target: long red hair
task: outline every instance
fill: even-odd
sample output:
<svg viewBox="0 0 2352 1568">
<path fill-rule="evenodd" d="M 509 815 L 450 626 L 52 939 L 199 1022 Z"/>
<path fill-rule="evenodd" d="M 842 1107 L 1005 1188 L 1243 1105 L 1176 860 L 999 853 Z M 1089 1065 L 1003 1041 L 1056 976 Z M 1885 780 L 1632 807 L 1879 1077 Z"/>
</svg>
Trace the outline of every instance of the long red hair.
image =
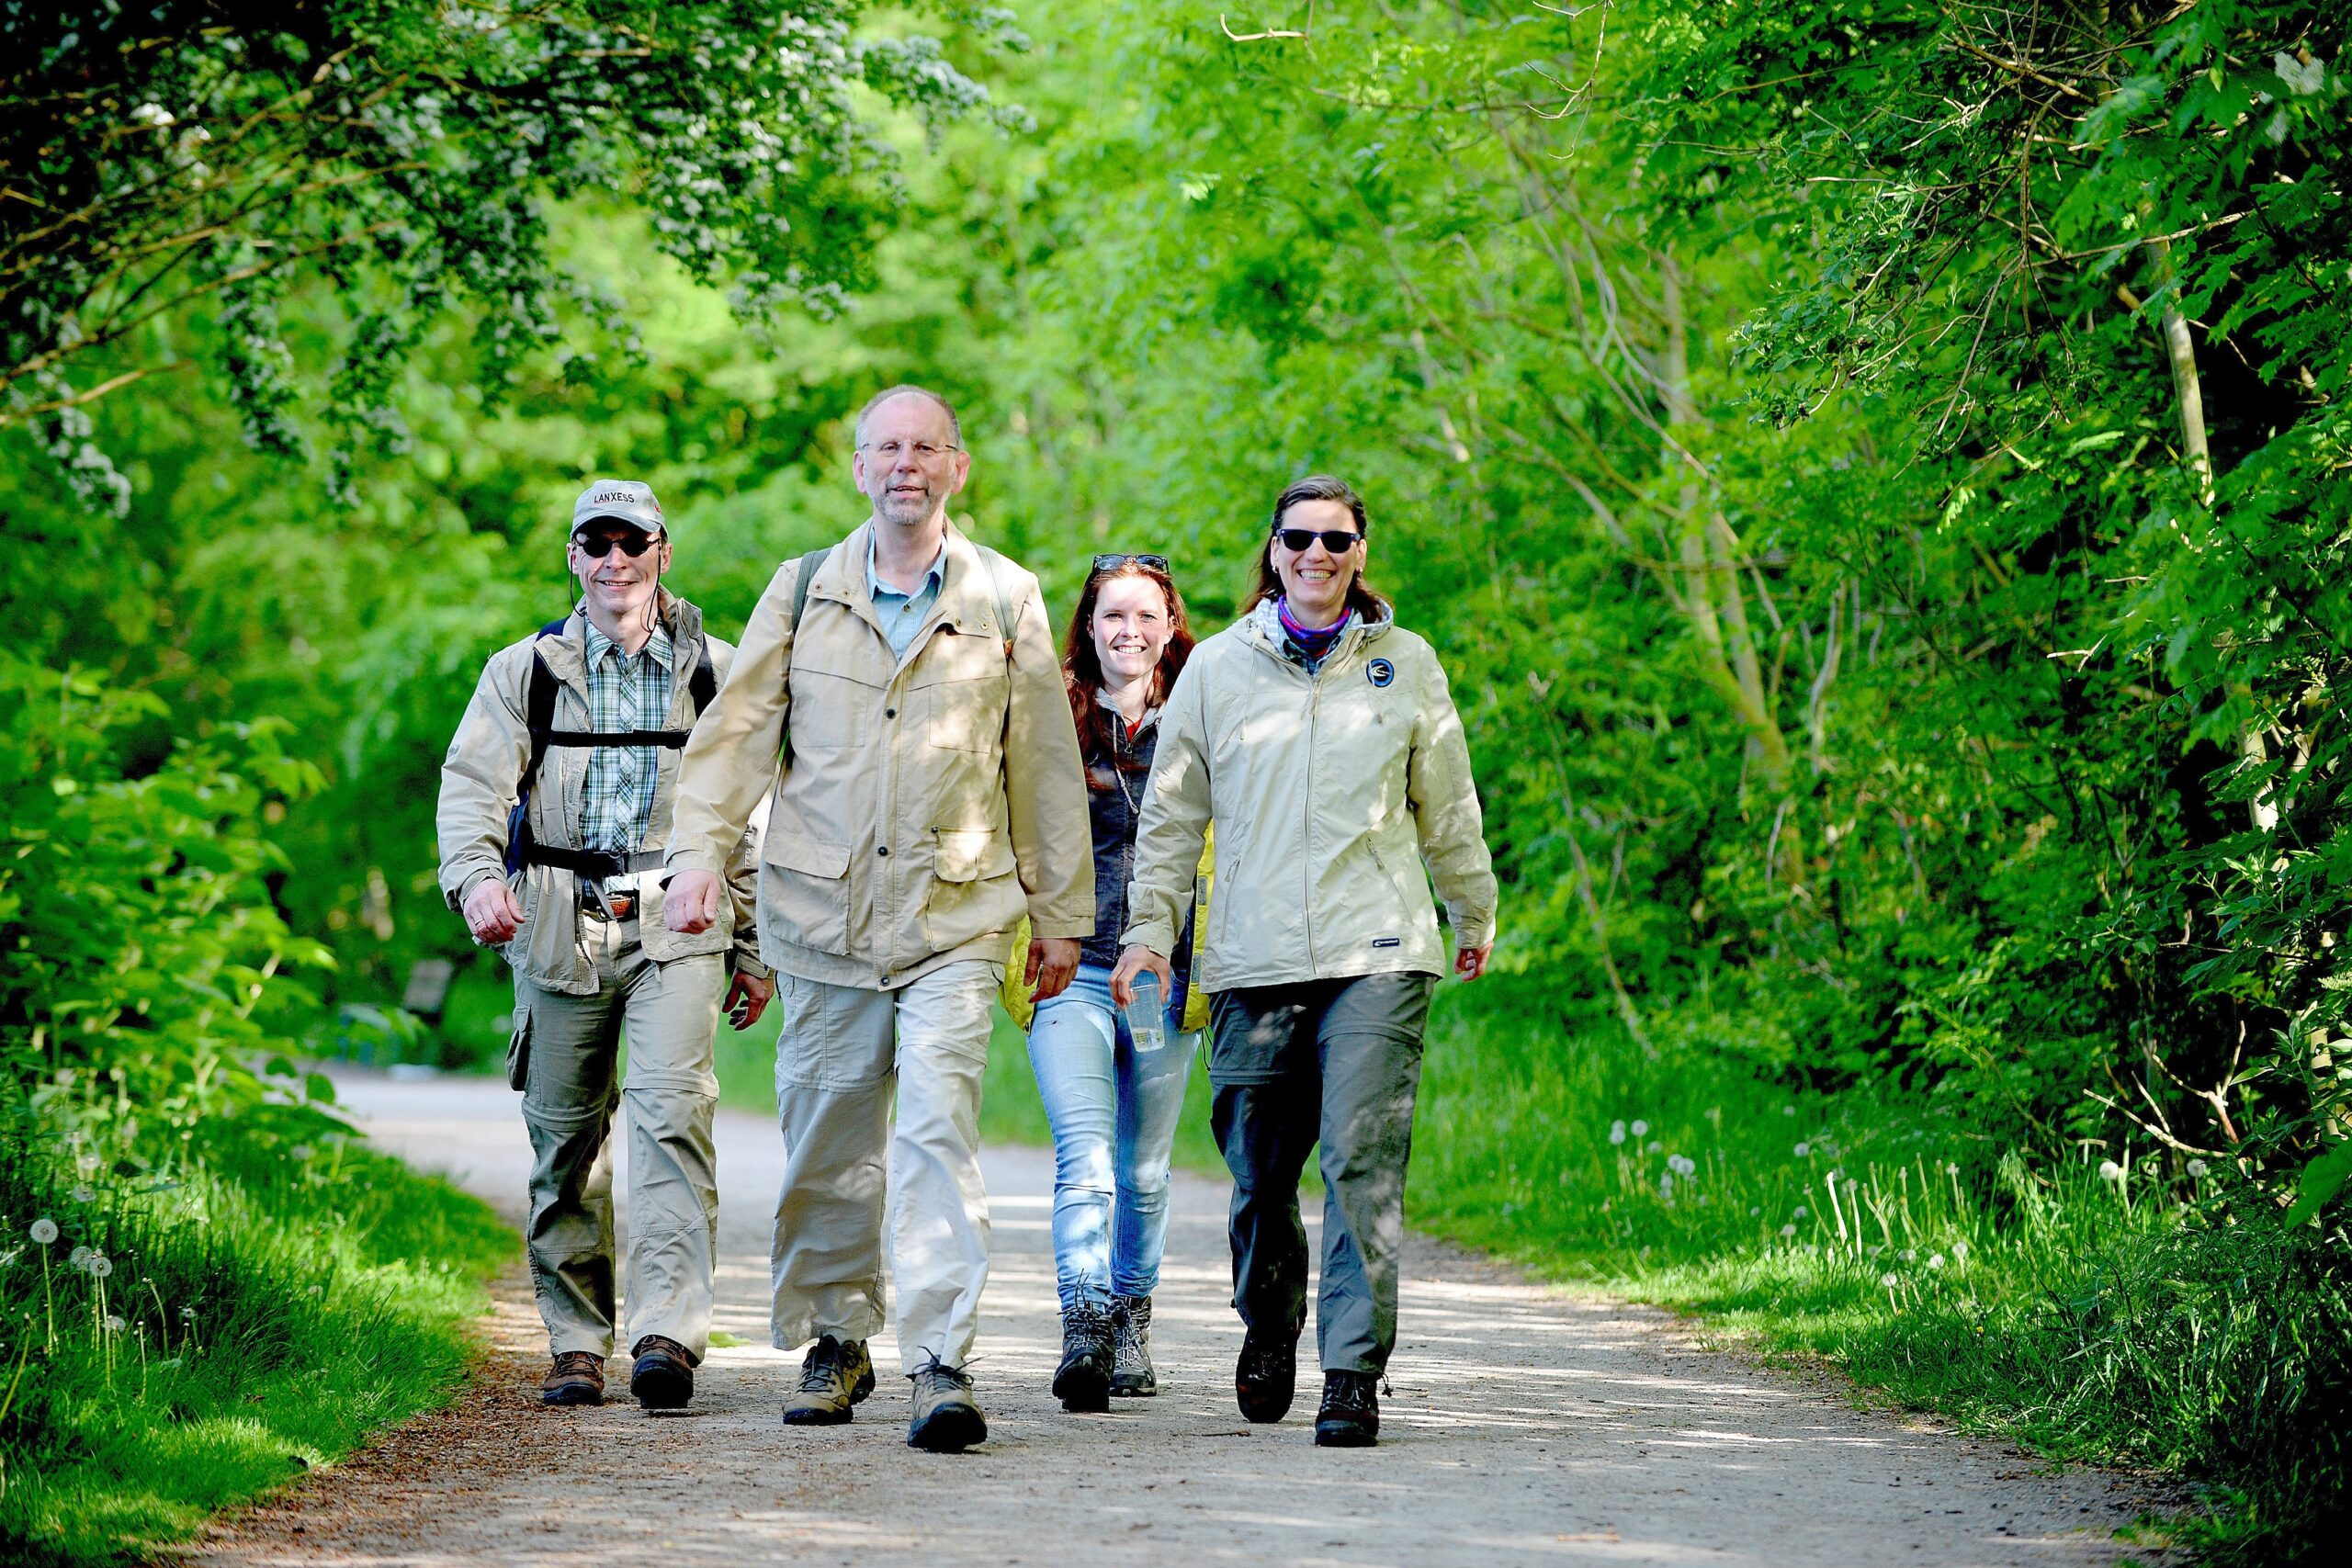
<svg viewBox="0 0 2352 1568">
<path fill-rule="evenodd" d="M 1130 558 L 1114 567 L 1091 572 L 1080 597 L 1067 637 L 1063 664 L 1065 682 L 1083 754 L 1103 754 L 1132 773 L 1142 769 L 1113 742 L 1112 725 L 1117 716 L 1098 700 L 1105 679 L 1091 626 L 1103 584 L 1121 578 L 1139 578 L 1160 588 L 1167 609 L 1171 632 L 1150 679 L 1147 705 L 1161 706 L 1194 646 L 1182 600 L 1168 570 Z M 1089 770 L 1089 787 L 1100 791 L 1113 788 L 1113 780 Z"/>
</svg>

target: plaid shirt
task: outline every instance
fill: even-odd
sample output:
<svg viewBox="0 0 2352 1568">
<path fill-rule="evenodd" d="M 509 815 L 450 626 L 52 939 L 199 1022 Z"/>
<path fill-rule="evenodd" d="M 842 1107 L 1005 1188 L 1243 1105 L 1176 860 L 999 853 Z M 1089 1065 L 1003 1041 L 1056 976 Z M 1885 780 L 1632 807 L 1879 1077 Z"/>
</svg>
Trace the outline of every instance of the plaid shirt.
<svg viewBox="0 0 2352 1568">
<path fill-rule="evenodd" d="M 592 624 L 587 628 L 587 677 L 591 728 L 598 733 L 667 728 L 674 648 L 665 629 L 658 626 L 634 659 Z M 591 750 L 585 772 L 580 843 L 585 848 L 626 854 L 640 851 L 647 837 L 658 779 L 658 749 L 648 747 L 596 747 Z"/>
</svg>

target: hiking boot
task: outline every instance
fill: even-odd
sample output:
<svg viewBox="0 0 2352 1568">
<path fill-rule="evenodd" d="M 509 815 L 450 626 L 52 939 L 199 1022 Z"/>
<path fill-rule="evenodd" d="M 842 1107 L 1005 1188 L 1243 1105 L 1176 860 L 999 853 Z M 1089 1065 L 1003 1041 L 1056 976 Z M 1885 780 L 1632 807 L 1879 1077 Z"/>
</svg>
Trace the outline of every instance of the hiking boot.
<svg viewBox="0 0 2352 1568">
<path fill-rule="evenodd" d="M 604 1358 L 590 1352 L 577 1350 L 556 1353 L 550 1370 L 542 1382 L 540 1397 L 543 1404 L 553 1406 L 599 1405 L 603 1403 L 605 1386 Z"/>
<path fill-rule="evenodd" d="M 912 1409 L 908 1439 L 909 1446 L 933 1452 L 956 1453 L 987 1439 L 987 1422 L 972 1394 L 972 1380 L 961 1370 L 944 1365 L 934 1356 L 910 1376 L 912 1385 Z"/>
<path fill-rule="evenodd" d="M 1111 1309 L 1082 1298 L 1063 1312 L 1063 1355 L 1051 1386 L 1068 1412 L 1099 1413 L 1108 1410 L 1115 1353 L 1115 1328 Z"/>
<path fill-rule="evenodd" d="M 820 1337 L 806 1354 L 797 1387 L 783 1405 L 782 1419 L 786 1424 L 831 1425 L 851 1422 L 853 1406 L 868 1396 L 876 1386 L 873 1367 L 865 1341 L 844 1342 L 830 1335 Z"/>
<path fill-rule="evenodd" d="M 1158 1393 L 1157 1375 L 1148 1351 L 1152 1304 L 1148 1295 L 1125 1295 L 1114 1298 L 1114 1365 L 1109 1392 L 1114 1396 L 1152 1396 Z"/>
<path fill-rule="evenodd" d="M 634 1360 L 629 1391 L 646 1411 L 684 1409 L 692 1396 L 694 1382 L 694 1359 L 684 1346 L 664 1337 L 649 1335 L 641 1337 L 633 1348 Z"/>
<path fill-rule="evenodd" d="M 1236 1391 L 1238 1406 L 1245 1418 L 1253 1423 L 1279 1422 L 1288 1413 L 1295 1396 L 1295 1337 L 1274 1338 L 1249 1331 L 1236 1368 Z"/>
<path fill-rule="evenodd" d="M 1360 1448 L 1375 1446 L 1379 1423 L 1375 1374 L 1334 1371 L 1326 1372 L 1326 1383 L 1316 1422 L 1314 1441 L 1317 1446 Z"/>
</svg>

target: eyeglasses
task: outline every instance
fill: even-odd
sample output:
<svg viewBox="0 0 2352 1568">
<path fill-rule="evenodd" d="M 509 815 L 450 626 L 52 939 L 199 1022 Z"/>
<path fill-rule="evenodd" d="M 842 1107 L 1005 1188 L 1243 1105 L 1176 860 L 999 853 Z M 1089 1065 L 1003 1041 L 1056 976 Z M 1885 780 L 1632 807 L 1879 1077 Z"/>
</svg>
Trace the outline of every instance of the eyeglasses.
<svg viewBox="0 0 2352 1568">
<path fill-rule="evenodd" d="M 1170 564 L 1168 558 L 1159 554 L 1139 553 L 1108 553 L 1095 555 L 1091 561 L 1091 572 L 1095 574 L 1114 570 L 1129 563 L 1165 573 L 1170 571 Z"/>
<path fill-rule="evenodd" d="M 910 447 L 907 444 L 893 440 L 863 446 L 862 449 L 872 454 L 888 464 L 895 464 L 903 454 L 910 451 L 918 461 L 926 464 L 935 461 L 945 454 L 961 450 L 960 446 L 916 441 Z"/>
<path fill-rule="evenodd" d="M 1338 529 L 1319 531 L 1297 528 L 1276 528 L 1272 533 L 1285 548 L 1294 552 L 1304 552 L 1315 540 L 1319 539 L 1329 552 L 1334 555 L 1343 554 L 1362 541 L 1363 536 L 1359 533 Z"/>
<path fill-rule="evenodd" d="M 574 536 L 571 542 L 591 558 L 603 559 L 617 546 L 629 558 L 637 558 L 660 541 L 661 536 L 633 531 L 624 535 Z"/>
</svg>

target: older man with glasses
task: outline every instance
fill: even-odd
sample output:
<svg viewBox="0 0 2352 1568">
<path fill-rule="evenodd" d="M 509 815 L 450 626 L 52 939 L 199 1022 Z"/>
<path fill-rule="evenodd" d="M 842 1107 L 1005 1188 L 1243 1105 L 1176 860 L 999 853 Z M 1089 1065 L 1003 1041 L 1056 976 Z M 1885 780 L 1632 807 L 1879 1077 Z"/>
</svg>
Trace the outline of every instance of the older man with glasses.
<svg viewBox="0 0 2352 1568">
<path fill-rule="evenodd" d="M 773 1246 L 772 1339 L 780 1350 L 809 1346 L 783 1419 L 790 1425 L 842 1424 L 876 1382 L 866 1342 L 884 1324 L 882 1235 L 887 1193 L 901 1369 L 912 1382 L 910 1445 L 955 1452 L 985 1439 L 987 1427 L 967 1371 L 989 1259 L 989 1215 L 977 1156 L 978 1106 L 992 1018 L 1012 931 L 1025 912 L 1034 931 L 1024 966 L 1043 997 L 1067 987 L 1094 919 L 1087 802 L 1059 662 L 1036 579 L 951 525 L 945 507 L 970 470 L 953 409 L 936 392 L 899 386 L 876 396 L 858 415 L 854 474 L 872 515 L 842 542 L 783 565 L 752 614 L 734 672 L 686 750 L 672 847 L 671 927 L 698 933 L 720 916 L 724 856 L 763 796 L 772 798 L 760 883 L 762 953 L 776 970 L 784 1016 L 776 1074 L 786 1163 Z"/>
<path fill-rule="evenodd" d="M 628 1108 L 631 1392 L 648 1411 L 684 1406 L 709 1335 L 716 1218 L 714 1037 L 723 1004 L 739 1030 L 757 1020 L 773 989 L 753 942 L 753 844 L 740 828 L 723 857 L 733 887 L 710 923 L 685 936 L 662 922 L 658 846 L 668 834 L 679 751 L 734 660 L 730 645 L 705 634 L 700 610 L 661 586 L 673 556 L 665 517 L 648 485 L 599 479 L 577 499 L 566 560 L 583 591 L 573 612 L 491 658 L 445 759 L 437 822 L 443 891 L 479 942 L 499 947 L 514 971 L 515 1003 L 507 1066 L 534 1145 L 527 1255 L 554 1360 L 541 1390 L 548 1405 L 598 1404 L 616 1321 L 609 1130 L 616 1101 Z M 629 1039 L 626 1078 L 617 1075 L 622 1030 Z"/>
</svg>

